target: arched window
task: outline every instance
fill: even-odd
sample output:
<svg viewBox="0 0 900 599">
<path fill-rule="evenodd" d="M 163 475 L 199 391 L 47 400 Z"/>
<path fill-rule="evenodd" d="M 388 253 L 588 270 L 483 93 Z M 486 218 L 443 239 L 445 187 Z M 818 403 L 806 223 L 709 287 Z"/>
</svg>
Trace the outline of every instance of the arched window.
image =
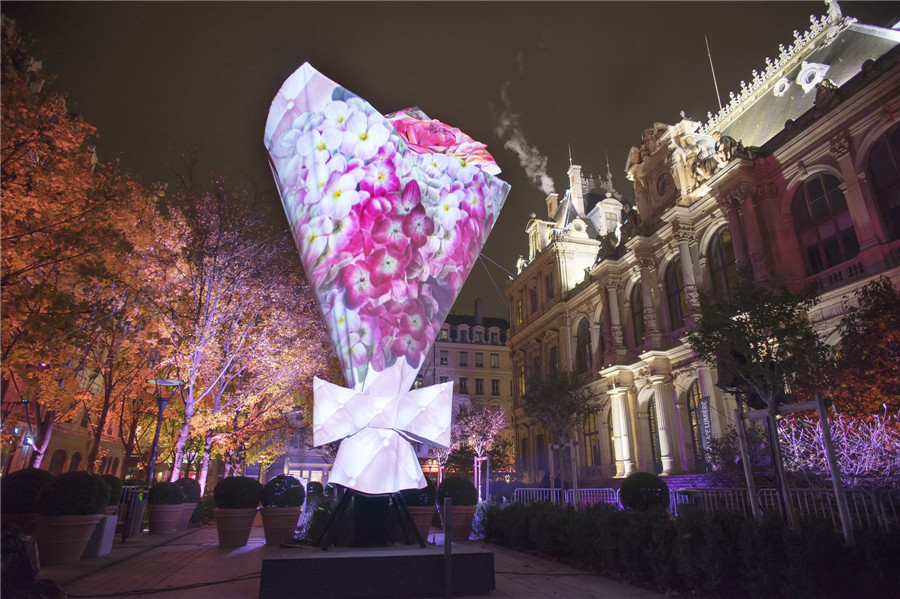
<svg viewBox="0 0 900 599">
<path fill-rule="evenodd" d="M 105 455 L 101 461 L 99 466 L 96 472 L 99 474 L 102 474 L 106 472 L 106 468 L 108 459 Z"/>
<path fill-rule="evenodd" d="M 591 334 L 587 319 L 582 319 L 578 325 L 577 334 L 576 359 L 576 371 L 578 374 L 587 372 L 593 367 L 592 360 Z"/>
<path fill-rule="evenodd" d="M 708 255 L 708 260 L 712 291 L 719 299 L 728 300 L 737 281 L 737 271 L 734 252 L 730 230 L 724 226 L 715 235 L 709 246 Z"/>
<path fill-rule="evenodd" d="M 875 143 L 869 157 L 868 168 L 872 188 L 888 236 L 890 240 L 900 239 L 900 125 L 895 125 Z"/>
<path fill-rule="evenodd" d="M 670 332 L 678 330 L 684 326 L 684 315 L 687 310 L 686 298 L 684 290 L 684 285 L 681 267 L 680 258 L 676 258 L 669 265 L 666 271 L 665 279 L 666 283 L 667 303 L 669 312 Z"/>
<path fill-rule="evenodd" d="M 807 274 L 811 275 L 839 264 L 856 256 L 859 252 L 859 243 L 844 195 L 840 188 L 840 182 L 835 176 L 825 173 L 819 173 L 807 179 L 798 189 L 794 196 L 792 206 L 795 227 L 806 264 Z"/>
<path fill-rule="evenodd" d="M 75 453 L 72 457 L 70 463 L 68 471 L 73 472 L 78 470 L 82 457 L 80 453 Z"/>
<path fill-rule="evenodd" d="M 119 458 L 117 457 L 112 461 L 109 473 L 114 475 L 118 475 L 119 463 Z"/>
<path fill-rule="evenodd" d="M 53 453 L 48 469 L 51 474 L 56 475 L 61 474 L 67 458 L 67 454 L 64 450 L 60 449 Z"/>
<path fill-rule="evenodd" d="M 607 414 L 606 425 L 608 436 L 609 449 L 610 463 L 615 464 L 616 458 L 615 446 L 614 441 L 614 431 L 612 417 L 612 410 L 610 409 Z"/>
<path fill-rule="evenodd" d="M 600 465 L 599 436 L 596 416 L 592 411 L 585 419 L 583 424 L 585 453 L 585 466 L 590 467 Z"/>
<path fill-rule="evenodd" d="M 630 298 L 631 316 L 634 335 L 634 343 L 635 347 L 643 345 L 645 336 L 644 313 L 643 297 L 641 283 L 636 283 L 631 290 Z"/>
<path fill-rule="evenodd" d="M 697 469 L 705 469 L 705 449 L 707 442 L 703 416 L 701 412 L 702 406 L 702 394 L 699 381 L 696 378 L 689 388 L 687 394 L 688 410 L 693 451 Z"/>
<path fill-rule="evenodd" d="M 655 395 L 652 395 L 648 403 L 648 421 L 649 435 L 654 472 L 658 474 L 662 472 L 661 450 L 658 429 L 658 421 L 655 403 Z"/>
</svg>

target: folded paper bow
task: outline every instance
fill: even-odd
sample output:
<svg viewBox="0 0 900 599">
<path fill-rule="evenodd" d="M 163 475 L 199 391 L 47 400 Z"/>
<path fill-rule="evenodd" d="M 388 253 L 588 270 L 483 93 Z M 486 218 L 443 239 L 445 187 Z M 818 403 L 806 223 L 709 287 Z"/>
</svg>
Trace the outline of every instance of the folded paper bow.
<svg viewBox="0 0 900 599">
<path fill-rule="evenodd" d="M 329 482 L 371 494 L 390 493 L 409 488 L 420 488 L 425 486 L 424 476 L 411 441 L 425 442 L 444 447 L 449 447 L 453 383 L 449 382 L 413 390 L 404 394 L 379 395 L 376 389 L 365 392 L 343 387 L 314 378 L 313 436 L 315 446 L 343 439 L 329 476 Z"/>
</svg>

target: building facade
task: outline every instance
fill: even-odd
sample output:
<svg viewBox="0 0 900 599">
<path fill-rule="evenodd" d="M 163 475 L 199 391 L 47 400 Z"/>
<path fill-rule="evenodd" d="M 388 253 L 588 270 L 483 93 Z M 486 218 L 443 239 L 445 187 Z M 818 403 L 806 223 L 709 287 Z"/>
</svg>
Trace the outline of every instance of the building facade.
<svg viewBox="0 0 900 599">
<path fill-rule="evenodd" d="M 569 370 L 594 398 L 596 410 L 570 434 L 578 441 L 579 480 L 586 484 L 643 470 L 668 475 L 704 471 L 708 441 L 731 427 L 736 400 L 717 387 L 717 366 L 698 360 L 684 338 L 694 322 L 700 289 L 728 296 L 739 267 L 750 269 L 759 284 L 778 283 L 795 290 L 814 284 L 820 289 L 820 301 L 811 317 L 828 343 L 837 342 L 836 327 L 855 290 L 881 275 L 900 281 L 900 31 L 860 24 L 831 2 L 828 15 L 811 19 L 812 26 L 759 71 L 720 112 L 703 123 L 686 118 L 673 125 L 657 123 L 643 132 L 643 143 L 629 151 L 625 172 L 634 185 L 632 201 L 617 194 L 610 183 L 584 177 L 578 165 L 569 166 L 569 188 L 560 201 L 554 193 L 547 197 L 547 218 L 532 217 L 525 228 L 530 252 L 519 259 L 518 276 L 506 290 L 511 312 L 510 347 L 514 382 L 512 419 L 519 472 L 526 482 L 537 482 L 548 470 L 548 435 L 524 416 L 521 398 L 527 378 Z"/>
</svg>

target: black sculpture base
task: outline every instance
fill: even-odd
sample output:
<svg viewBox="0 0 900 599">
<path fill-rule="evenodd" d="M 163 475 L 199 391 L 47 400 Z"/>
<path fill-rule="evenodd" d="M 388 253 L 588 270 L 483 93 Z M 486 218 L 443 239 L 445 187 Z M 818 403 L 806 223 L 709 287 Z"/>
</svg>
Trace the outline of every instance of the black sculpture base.
<svg viewBox="0 0 900 599">
<path fill-rule="evenodd" d="M 325 552 L 309 548 L 285 551 L 285 557 L 263 559 L 260 583 L 259 599 L 322 598 L 333 599 L 407 597 L 444 597 L 444 546 L 432 546 L 424 549 L 404 547 L 369 549 L 338 548 Z M 495 586 L 493 553 L 476 547 L 454 544 L 452 548 L 452 593 L 456 596 L 488 594 Z"/>
<path fill-rule="evenodd" d="M 364 493 L 345 487 L 343 494 L 336 507 L 332 513 L 321 535 L 316 541 L 316 545 L 327 551 L 331 544 L 335 524 L 348 508 L 353 497 L 366 498 L 383 498 L 388 499 L 397 514 L 406 544 L 412 543 L 408 529 L 411 529 L 415 539 L 421 548 L 425 548 L 426 544 L 417 529 L 405 502 L 400 492 L 373 495 Z"/>
</svg>

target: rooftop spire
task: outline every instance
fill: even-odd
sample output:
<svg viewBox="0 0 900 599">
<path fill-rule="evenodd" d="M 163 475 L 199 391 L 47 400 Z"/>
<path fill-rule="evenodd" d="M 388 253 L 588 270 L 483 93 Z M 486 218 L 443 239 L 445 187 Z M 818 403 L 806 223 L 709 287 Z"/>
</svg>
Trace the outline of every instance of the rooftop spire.
<svg viewBox="0 0 900 599">
<path fill-rule="evenodd" d="M 571 167 L 573 164 L 572 154 L 571 150 L 571 146 L 570 144 L 566 144 L 568 145 L 569 161 L 569 166 Z"/>
</svg>

